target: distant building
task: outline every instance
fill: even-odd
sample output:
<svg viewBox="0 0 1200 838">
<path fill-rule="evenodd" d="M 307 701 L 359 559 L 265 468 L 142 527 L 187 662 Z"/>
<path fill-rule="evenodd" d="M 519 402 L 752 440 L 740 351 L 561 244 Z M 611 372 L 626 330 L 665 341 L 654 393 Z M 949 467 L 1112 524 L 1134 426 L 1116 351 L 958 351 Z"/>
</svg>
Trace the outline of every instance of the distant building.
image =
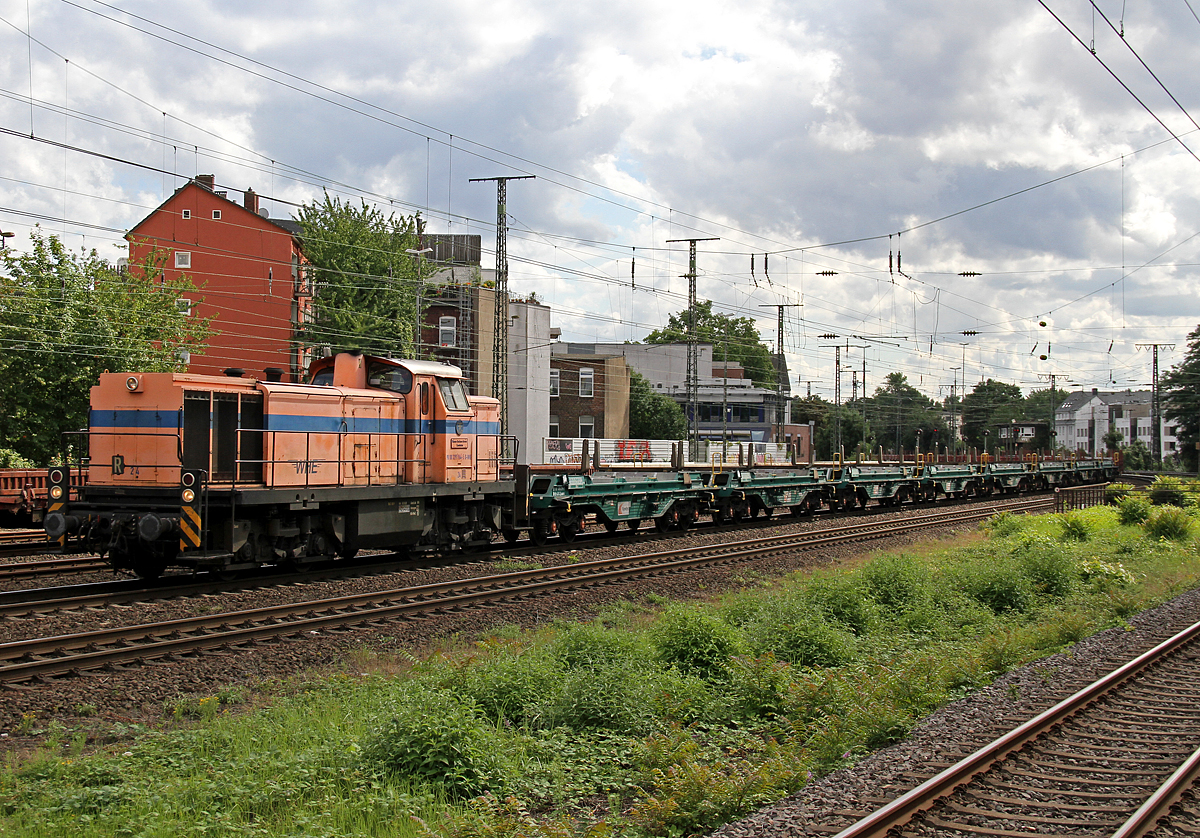
<svg viewBox="0 0 1200 838">
<path fill-rule="evenodd" d="M 296 221 L 268 218 L 252 188 L 244 191 L 241 204 L 229 198 L 225 191 L 216 190 L 213 175 L 197 175 L 127 233 L 130 263 L 139 263 L 157 249 L 165 255 L 164 275 L 170 280 L 187 274 L 199 289 L 190 307 L 196 317 L 212 317 L 210 337 L 204 354 L 195 353 L 185 359 L 190 373 L 219 374 L 233 366 L 261 376 L 264 368 L 282 369 L 285 380 L 299 380 L 307 368 L 310 356 L 298 339 L 300 328 L 312 318 L 312 289 L 298 237 L 299 227 Z"/>
<path fill-rule="evenodd" d="M 1104 438 L 1112 430 L 1119 432 L 1126 446 L 1140 439 L 1153 454 L 1154 443 L 1153 394 L 1150 390 L 1106 392 L 1093 389 L 1076 391 L 1067 395 L 1055 410 L 1055 428 L 1058 444 L 1071 450 L 1092 455 L 1101 455 L 1107 452 Z M 1175 434 L 1175 426 L 1160 415 L 1159 426 L 1163 458 L 1170 457 L 1178 451 L 1178 440 Z M 1160 412 L 1165 407 L 1160 403 Z"/>
<path fill-rule="evenodd" d="M 779 396 L 775 389 L 757 387 L 737 364 L 715 365 L 712 344 L 697 344 L 698 374 L 697 379 L 697 428 L 701 440 L 744 442 L 788 441 L 788 435 L 797 437 L 808 432 L 807 426 L 780 426 Z M 631 369 L 644 377 L 653 391 L 670 397 L 687 410 L 687 365 L 688 343 L 678 342 L 666 344 L 595 344 L 567 343 L 556 345 L 555 354 L 583 360 L 588 357 L 622 357 Z M 716 376 L 727 369 L 728 376 Z"/>
<path fill-rule="evenodd" d="M 560 351 L 556 346 L 550 360 L 549 380 L 550 412 L 547 437 L 626 439 L 629 435 L 629 409 L 630 375 L 626 359 L 620 355 L 576 354 Z"/>
</svg>

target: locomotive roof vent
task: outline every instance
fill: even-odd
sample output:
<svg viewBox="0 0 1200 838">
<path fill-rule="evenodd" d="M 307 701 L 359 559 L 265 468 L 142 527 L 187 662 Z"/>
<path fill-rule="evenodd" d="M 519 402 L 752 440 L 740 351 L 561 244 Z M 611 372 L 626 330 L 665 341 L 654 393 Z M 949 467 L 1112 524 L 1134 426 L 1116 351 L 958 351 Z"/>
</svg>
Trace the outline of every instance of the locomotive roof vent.
<svg viewBox="0 0 1200 838">
<path fill-rule="evenodd" d="M 263 369 L 265 377 L 268 382 L 281 382 L 284 374 L 284 371 L 280 368 L 271 367 Z"/>
<path fill-rule="evenodd" d="M 229 377 L 244 377 L 245 370 L 241 368 L 226 368 L 224 371 L 225 375 Z"/>
</svg>

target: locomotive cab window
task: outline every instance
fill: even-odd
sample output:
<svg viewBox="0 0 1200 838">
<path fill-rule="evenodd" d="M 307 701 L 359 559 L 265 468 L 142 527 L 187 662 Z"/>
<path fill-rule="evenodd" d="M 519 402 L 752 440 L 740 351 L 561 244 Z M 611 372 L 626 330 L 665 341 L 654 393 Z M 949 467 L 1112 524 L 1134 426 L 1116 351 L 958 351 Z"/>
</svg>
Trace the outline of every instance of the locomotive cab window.
<svg viewBox="0 0 1200 838">
<path fill-rule="evenodd" d="M 381 364 L 373 364 L 369 369 L 368 382 L 369 386 L 404 394 L 411 392 L 413 383 L 412 373 L 408 370 L 401 367 Z M 332 379 L 332 370 L 329 375 Z"/>
<path fill-rule="evenodd" d="M 470 410 L 470 405 L 461 381 L 442 378 L 437 378 L 438 385 L 447 410 L 458 411 L 465 411 Z"/>
<path fill-rule="evenodd" d="M 310 383 L 314 385 L 323 386 L 330 386 L 333 384 L 334 372 L 332 367 L 320 371 L 313 375 Z"/>
</svg>

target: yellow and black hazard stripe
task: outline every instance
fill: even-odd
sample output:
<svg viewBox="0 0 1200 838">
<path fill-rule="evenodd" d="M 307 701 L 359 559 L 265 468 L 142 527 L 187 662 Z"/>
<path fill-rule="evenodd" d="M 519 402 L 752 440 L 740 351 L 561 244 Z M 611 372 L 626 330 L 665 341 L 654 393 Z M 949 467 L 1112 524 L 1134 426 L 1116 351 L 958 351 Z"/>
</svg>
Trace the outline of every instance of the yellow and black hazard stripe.
<svg viewBox="0 0 1200 838">
<path fill-rule="evenodd" d="M 202 523 L 202 472 L 186 470 L 181 474 L 181 512 L 179 521 L 180 537 L 179 551 L 201 549 L 203 530 Z"/>
<path fill-rule="evenodd" d="M 47 484 L 47 515 L 57 512 L 65 516 L 67 512 L 67 508 L 70 495 L 70 474 L 68 469 L 64 467 L 53 467 L 49 470 Z M 67 538 L 65 531 L 56 541 L 61 546 L 65 546 Z"/>
</svg>

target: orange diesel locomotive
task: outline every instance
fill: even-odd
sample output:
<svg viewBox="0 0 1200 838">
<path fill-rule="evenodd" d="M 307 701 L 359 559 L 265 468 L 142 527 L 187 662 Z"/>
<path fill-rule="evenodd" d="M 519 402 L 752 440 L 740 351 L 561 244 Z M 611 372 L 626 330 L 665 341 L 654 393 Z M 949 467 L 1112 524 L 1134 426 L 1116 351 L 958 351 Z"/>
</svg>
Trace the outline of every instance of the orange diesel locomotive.
<svg viewBox="0 0 1200 838">
<path fill-rule="evenodd" d="M 46 533 L 108 555 L 114 566 L 151 578 L 170 565 L 224 570 L 335 555 L 350 556 L 361 548 L 425 549 L 486 544 L 507 525 L 515 493 L 510 460 L 501 456 L 516 443 L 500 437 L 499 401 L 466 394 L 459 369 L 445 364 L 344 353 L 313 363 L 308 384 L 283 383 L 269 370 L 265 382 L 244 376 L 241 370 L 227 370 L 225 377 L 170 373 L 104 374 L 92 389 L 87 486 L 70 490 L 68 469 L 52 469 Z"/>
</svg>

